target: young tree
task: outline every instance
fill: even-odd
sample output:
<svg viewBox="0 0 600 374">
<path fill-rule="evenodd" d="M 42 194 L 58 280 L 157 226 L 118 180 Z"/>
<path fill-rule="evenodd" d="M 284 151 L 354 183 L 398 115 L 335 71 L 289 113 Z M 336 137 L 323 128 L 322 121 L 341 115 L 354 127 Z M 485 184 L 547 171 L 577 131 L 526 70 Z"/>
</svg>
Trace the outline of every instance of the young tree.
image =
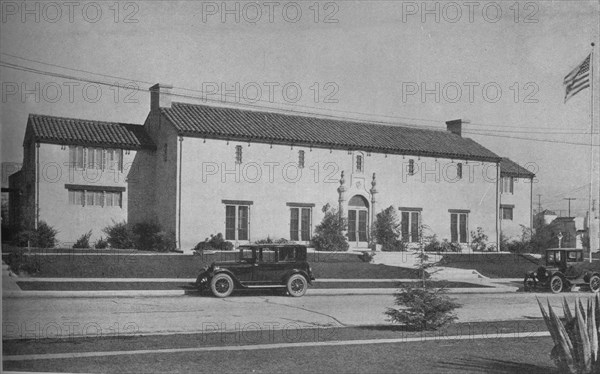
<svg viewBox="0 0 600 374">
<path fill-rule="evenodd" d="M 446 295 L 447 289 L 444 284 L 437 288 L 428 278 L 429 276 L 425 270 L 434 265 L 427 263 L 428 257 L 424 250 L 425 246 L 423 238 L 423 231 L 428 227 L 422 224 L 419 228 L 419 253 L 418 255 L 421 278 L 420 286 L 410 283 L 401 284 L 397 293 L 395 293 L 395 304 L 401 307 L 400 309 L 388 308 L 385 313 L 389 317 L 389 321 L 402 324 L 409 329 L 416 330 L 435 330 L 457 319 L 453 311 L 461 306 Z"/>
<path fill-rule="evenodd" d="M 337 210 L 328 204 L 326 204 L 322 209 L 325 215 L 321 223 L 316 226 L 314 235 L 312 239 L 312 243 L 317 251 L 348 251 L 349 245 L 343 232 L 346 230 L 347 226 L 346 220 L 340 217 Z"/>
</svg>

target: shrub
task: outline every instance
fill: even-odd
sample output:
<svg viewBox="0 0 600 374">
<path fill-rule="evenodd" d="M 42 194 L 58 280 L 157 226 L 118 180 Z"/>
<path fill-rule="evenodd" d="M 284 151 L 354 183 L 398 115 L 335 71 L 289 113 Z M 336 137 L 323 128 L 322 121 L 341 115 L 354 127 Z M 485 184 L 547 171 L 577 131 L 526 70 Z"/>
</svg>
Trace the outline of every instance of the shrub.
<svg viewBox="0 0 600 374">
<path fill-rule="evenodd" d="M 199 242 L 193 249 L 197 251 L 210 250 L 217 250 L 230 251 L 234 249 L 234 245 L 231 242 L 224 240 L 222 233 L 218 233 L 216 236 L 211 234 L 210 238 L 206 238 L 204 242 Z"/>
<path fill-rule="evenodd" d="M 27 255 L 23 250 L 18 250 L 10 253 L 7 259 L 7 263 L 12 271 L 17 274 L 26 273 L 31 275 L 37 273 L 41 270 L 40 257 L 38 256 Z"/>
<path fill-rule="evenodd" d="M 446 238 L 441 242 L 437 239 L 437 235 L 433 234 L 426 239 L 426 243 L 424 246 L 424 251 L 429 252 L 438 252 L 436 253 L 445 252 L 461 252 L 462 249 L 460 245 L 461 244 L 449 242 Z"/>
<path fill-rule="evenodd" d="M 56 243 L 56 234 L 59 232 L 42 220 L 38 224 L 38 228 L 34 230 L 29 230 L 21 231 L 17 236 L 17 242 L 18 246 L 23 247 L 27 247 L 28 245 L 32 247 L 43 248 L 51 248 L 55 247 Z"/>
<path fill-rule="evenodd" d="M 364 262 L 370 263 L 371 262 L 372 262 L 375 256 L 375 253 L 368 251 L 363 251 L 358 257 Z"/>
<path fill-rule="evenodd" d="M 394 207 L 391 206 L 377 214 L 376 219 L 373 225 L 372 235 L 378 244 L 382 245 L 382 251 L 403 251 L 407 249 L 406 243 L 400 240 L 401 234 L 401 226 Z"/>
<path fill-rule="evenodd" d="M 411 283 L 402 284 L 399 291 L 395 295 L 395 304 L 403 307 L 401 309 L 387 308 L 385 313 L 391 322 L 402 324 L 412 330 L 435 330 L 457 319 L 456 315 L 452 311 L 460 307 L 460 304 L 456 303 L 446 295 L 446 288 L 435 288 L 431 286 L 429 280 L 424 287 L 417 286 Z"/>
<path fill-rule="evenodd" d="M 145 250 L 150 251 L 157 250 L 156 236 L 161 230 L 160 226 L 156 223 L 152 222 L 141 222 L 133 225 L 131 232 L 133 233 L 132 240 L 133 238 L 134 247 L 140 250 Z"/>
<path fill-rule="evenodd" d="M 175 232 L 170 232 L 160 231 L 154 234 L 154 243 L 151 249 L 161 252 L 171 252 L 177 249 L 176 239 Z"/>
<path fill-rule="evenodd" d="M 486 251 L 488 244 L 488 236 L 484 233 L 482 228 L 481 227 L 477 227 L 476 231 L 471 231 L 470 236 L 471 234 L 471 244 L 470 246 L 473 251 Z"/>
<path fill-rule="evenodd" d="M 253 242 L 256 244 L 284 244 L 289 243 L 291 242 L 284 238 L 281 238 L 273 240 L 269 237 L 265 238 L 267 239 L 260 239 Z"/>
<path fill-rule="evenodd" d="M 314 235 L 312 239 L 312 243 L 317 251 L 348 251 L 349 245 L 343 232 L 347 228 L 347 224 L 344 219 L 339 217 L 338 211 L 327 203 L 322 209 L 323 213 L 325 213 L 324 217 L 320 224 L 316 226 Z"/>
<path fill-rule="evenodd" d="M 461 306 L 446 295 L 447 290 L 444 286 L 435 288 L 427 278 L 429 276 L 425 270 L 434 264 L 427 264 L 428 257 L 425 251 L 425 247 L 423 240 L 419 240 L 420 245 L 419 262 L 419 270 L 422 280 L 418 283 L 409 283 L 401 284 L 399 290 L 395 294 L 395 304 L 402 307 L 400 309 L 388 308 L 385 312 L 391 322 L 403 324 L 407 328 L 413 330 L 435 330 L 457 319 L 453 311 Z M 420 229 L 421 234 L 426 226 L 422 225 Z"/>
<path fill-rule="evenodd" d="M 600 324 L 600 297 L 597 293 L 596 296 L 588 299 L 587 306 L 580 300 L 576 298 L 573 313 L 567 302 L 566 297 L 563 301 L 563 311 L 564 317 L 561 321 L 548 301 L 548 311 L 547 313 L 539 299 L 537 300 L 544 320 L 554 343 L 550 356 L 561 373 L 582 374 L 600 373 L 600 351 L 599 346 L 600 332 L 597 328 Z"/>
<path fill-rule="evenodd" d="M 99 249 L 104 249 L 108 247 L 108 241 L 106 240 L 102 237 L 101 237 L 95 242 L 94 247 L 94 248 Z"/>
<path fill-rule="evenodd" d="M 90 230 L 90 231 L 78 238 L 78 239 L 74 245 L 73 244 L 72 248 L 90 248 L 89 241 L 90 238 L 92 234 L 92 230 Z"/>
<path fill-rule="evenodd" d="M 113 225 L 107 227 L 102 230 L 107 236 L 107 241 L 109 245 L 113 248 L 122 249 L 128 249 L 135 248 L 133 238 L 133 234 L 126 222 L 121 222 L 117 223 L 113 221 Z"/>
</svg>

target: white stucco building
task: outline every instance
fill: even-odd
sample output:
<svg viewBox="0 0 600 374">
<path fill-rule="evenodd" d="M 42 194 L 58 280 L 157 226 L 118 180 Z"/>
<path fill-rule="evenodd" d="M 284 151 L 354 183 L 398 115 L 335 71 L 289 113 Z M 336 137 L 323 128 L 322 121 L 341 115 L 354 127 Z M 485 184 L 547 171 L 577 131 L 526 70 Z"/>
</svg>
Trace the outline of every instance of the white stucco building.
<svg viewBox="0 0 600 374">
<path fill-rule="evenodd" d="M 59 231 L 56 239 L 64 245 L 71 245 L 82 235 L 92 230 L 94 240 L 103 235 L 102 229 L 112 223 L 126 220 L 128 207 L 127 178 L 131 164 L 137 152 L 142 149 L 154 150 L 154 146 L 140 125 L 94 121 L 30 114 L 23 143 L 24 153 L 22 169 L 8 178 L 12 192 L 9 200 L 14 217 L 10 220 L 15 230 L 36 227 L 39 221 L 44 221 Z"/>
<path fill-rule="evenodd" d="M 513 183 L 512 196 L 501 192 L 501 177 L 513 177 L 512 164 L 470 139 L 462 137 L 462 121 L 447 121 L 447 131 L 424 130 L 408 125 L 383 125 L 345 120 L 176 102 L 171 101 L 170 86 L 157 84 L 151 88 L 151 109 L 143 126 L 41 116 L 30 117 L 24 143 L 26 171 L 13 176 L 11 184 L 20 186 L 29 225 L 43 219 L 60 230 L 60 241 L 71 242 L 92 228 L 95 235 L 113 220 L 130 222 L 157 221 L 165 231 L 174 232 L 180 249 L 188 250 L 212 234 L 222 233 L 228 241 L 240 244 L 270 237 L 308 243 L 323 216 L 322 208 L 326 203 L 338 208 L 349 223 L 347 235 L 352 248 L 367 248 L 371 224 L 377 213 L 390 206 L 398 211 L 405 241 L 416 241 L 417 226 L 424 224 L 440 238 L 467 245 L 470 241 L 470 232 L 482 227 L 492 243 L 497 242 L 502 227 L 507 227 L 508 207 L 512 206 L 512 221 L 531 225 L 531 183 Z M 51 171 L 51 163 L 63 165 L 61 177 L 39 177 Z M 100 170 L 100 176 L 93 179 L 88 174 Z"/>
</svg>

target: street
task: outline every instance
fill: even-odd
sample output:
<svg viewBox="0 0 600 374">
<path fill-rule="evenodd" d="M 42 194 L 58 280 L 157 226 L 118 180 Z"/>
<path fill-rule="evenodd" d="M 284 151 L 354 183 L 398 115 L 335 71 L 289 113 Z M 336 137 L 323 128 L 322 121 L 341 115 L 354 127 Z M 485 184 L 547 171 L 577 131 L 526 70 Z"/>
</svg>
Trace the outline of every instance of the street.
<svg viewBox="0 0 600 374">
<path fill-rule="evenodd" d="M 310 291 L 305 297 L 295 298 L 280 296 L 237 296 L 221 299 L 206 296 L 107 298 L 15 298 L 3 303 L 3 327 L 4 339 L 57 337 L 62 338 L 79 336 L 94 337 L 118 335 L 197 333 L 232 331 L 243 329 L 294 329 L 314 327 L 338 327 L 387 324 L 384 313 L 385 309 L 393 306 L 393 295 L 310 296 Z M 590 297 L 589 293 L 581 292 L 561 295 L 524 293 L 496 294 L 460 294 L 452 295 L 462 306 L 457 313 L 459 322 L 475 322 L 540 319 L 541 315 L 535 298 L 550 299 L 553 306 L 560 307 L 564 295 L 570 302 L 577 297 Z"/>
<path fill-rule="evenodd" d="M 550 299 L 552 306 L 560 308 L 563 295 L 571 302 L 578 297 L 589 297 L 590 293 L 569 293 L 562 295 L 518 293 L 497 294 L 457 294 L 451 296 L 463 305 L 458 311 L 458 324 L 442 332 L 407 332 L 385 321 L 384 308 L 393 306 L 393 296 L 387 295 L 309 296 L 298 298 L 266 295 L 238 296 L 221 299 L 206 296 L 91 298 L 19 298 L 3 299 L 4 370 L 111 372 L 162 372 L 167 371 L 190 372 L 253 372 L 309 371 L 358 372 L 385 372 L 401 366 L 407 371 L 446 372 L 450 371 L 489 372 L 496 368 L 502 372 L 554 372 L 548 355 L 552 346 L 535 298 Z M 437 352 L 434 360 L 429 356 L 432 350 Z"/>
</svg>

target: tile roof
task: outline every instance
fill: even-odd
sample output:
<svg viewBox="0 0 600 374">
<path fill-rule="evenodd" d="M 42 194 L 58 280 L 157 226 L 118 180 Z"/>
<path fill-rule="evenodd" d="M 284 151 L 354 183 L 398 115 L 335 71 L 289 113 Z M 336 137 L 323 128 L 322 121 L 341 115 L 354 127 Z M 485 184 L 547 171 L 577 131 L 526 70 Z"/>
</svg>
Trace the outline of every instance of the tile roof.
<svg viewBox="0 0 600 374">
<path fill-rule="evenodd" d="M 96 121 L 72 118 L 57 117 L 51 116 L 30 114 L 28 122 L 28 129 L 35 140 L 44 143 L 49 143 L 71 145 L 85 145 L 108 146 L 120 147 L 125 149 L 156 148 L 142 125 L 121 123 Z"/>
<path fill-rule="evenodd" d="M 501 176 L 508 176 L 524 178 L 534 178 L 536 174 L 522 167 L 508 158 L 502 158 L 501 163 L 500 161 Z"/>
<path fill-rule="evenodd" d="M 251 141 L 268 143 L 297 145 L 339 149 L 356 149 L 381 153 L 417 155 L 487 161 L 499 161 L 500 157 L 474 141 L 446 131 L 427 130 L 401 126 L 383 125 L 347 120 L 330 119 L 269 112 L 265 112 L 174 102 L 170 108 L 161 108 L 161 112 L 175 127 L 180 135 L 187 136 Z"/>
</svg>

